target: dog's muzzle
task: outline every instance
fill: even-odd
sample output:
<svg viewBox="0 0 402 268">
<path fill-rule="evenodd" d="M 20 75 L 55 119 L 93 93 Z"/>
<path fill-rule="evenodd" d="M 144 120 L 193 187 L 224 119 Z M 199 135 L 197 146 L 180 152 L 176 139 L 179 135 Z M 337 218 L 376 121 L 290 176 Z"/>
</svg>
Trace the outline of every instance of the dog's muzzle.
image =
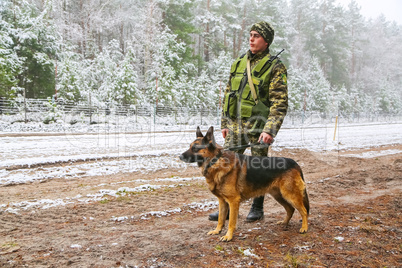
<svg viewBox="0 0 402 268">
<path fill-rule="evenodd" d="M 184 153 L 179 156 L 180 160 L 188 163 L 201 162 L 201 163 L 205 160 L 200 156 L 192 154 L 188 155 L 185 153 Z"/>
</svg>

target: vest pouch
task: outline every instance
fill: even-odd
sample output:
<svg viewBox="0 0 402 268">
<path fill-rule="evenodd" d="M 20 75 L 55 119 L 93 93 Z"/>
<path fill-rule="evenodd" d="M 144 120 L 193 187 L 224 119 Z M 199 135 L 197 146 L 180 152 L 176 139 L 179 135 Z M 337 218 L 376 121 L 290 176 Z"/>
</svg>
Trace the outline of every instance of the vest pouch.
<svg viewBox="0 0 402 268">
<path fill-rule="evenodd" d="M 240 114 L 242 118 L 246 118 L 247 119 L 253 116 L 253 110 L 256 105 L 254 100 L 252 94 L 249 84 L 247 83 L 244 87 L 241 96 L 241 109 Z M 252 78 L 254 86 L 257 87 L 261 84 L 261 80 L 257 78 Z"/>
<path fill-rule="evenodd" d="M 257 104 L 252 107 L 251 116 L 248 121 L 248 124 L 252 126 L 248 131 L 251 134 L 261 134 L 266 123 L 269 113 L 269 108 L 261 101 L 260 100 Z"/>
<path fill-rule="evenodd" d="M 240 105 L 240 114 L 241 118 L 245 118 L 247 119 L 251 117 L 252 115 L 252 110 L 255 105 L 255 104 L 254 100 L 244 99 L 242 99 Z"/>
<path fill-rule="evenodd" d="M 253 98 L 249 84 L 247 83 L 244 88 L 242 94 L 242 99 L 254 100 L 253 99 Z M 261 83 L 262 85 L 262 80 L 258 78 L 252 77 L 252 80 L 255 88 L 258 89 L 260 85 Z"/>
<path fill-rule="evenodd" d="M 224 115 L 227 117 L 234 118 L 232 119 L 237 118 L 238 100 L 238 91 L 240 87 L 243 77 L 244 76 L 234 76 L 231 80 L 231 91 L 226 94 L 225 97 L 223 110 L 224 108 Z"/>
<path fill-rule="evenodd" d="M 243 77 L 244 76 L 236 76 L 231 79 L 231 91 L 238 91 L 240 87 Z"/>
<path fill-rule="evenodd" d="M 226 117 L 235 118 L 236 118 L 237 114 L 236 115 L 237 107 L 237 102 L 238 104 L 236 92 L 230 92 L 225 95 L 224 106 L 224 114 Z"/>
<path fill-rule="evenodd" d="M 252 108 L 255 104 L 254 100 L 252 98 L 250 88 L 248 82 L 244 87 L 241 95 L 240 106 L 240 114 L 241 118 L 245 118 L 247 119 L 251 117 L 252 113 Z"/>
</svg>

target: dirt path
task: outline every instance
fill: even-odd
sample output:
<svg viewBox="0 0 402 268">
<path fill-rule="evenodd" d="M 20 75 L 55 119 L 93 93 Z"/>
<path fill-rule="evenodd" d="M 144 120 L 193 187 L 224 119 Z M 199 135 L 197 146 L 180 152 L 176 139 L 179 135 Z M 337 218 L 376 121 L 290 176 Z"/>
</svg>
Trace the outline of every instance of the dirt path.
<svg viewBox="0 0 402 268">
<path fill-rule="evenodd" d="M 148 173 L 126 173 L 102 176 L 67 179 L 55 179 L 25 184 L 0 187 L 0 204 L 11 204 L 0 209 L 0 267 L 312 267 L 402 267 L 401 247 L 402 229 L 402 153 L 366 158 L 351 157 L 347 155 L 362 155 L 402 149 L 402 145 L 396 145 L 350 151 L 318 153 L 303 150 L 283 150 L 272 154 L 293 158 L 301 164 L 307 182 L 311 208 L 309 233 L 302 235 L 298 234 L 300 215 L 296 212 L 288 229 L 274 224 L 284 217 L 284 209 L 271 198 L 265 198 L 265 219 L 255 223 L 244 223 L 250 204 L 249 200 L 241 206 L 238 228 L 233 241 L 228 243 L 219 242 L 218 236 L 207 236 L 206 233 L 215 227 L 215 223 L 208 221 L 207 215 L 216 210 L 216 199 L 208 190 L 197 168 L 191 167 L 184 169 L 166 169 Z M 19 210 L 13 209 L 12 203 L 20 203 Z"/>
</svg>

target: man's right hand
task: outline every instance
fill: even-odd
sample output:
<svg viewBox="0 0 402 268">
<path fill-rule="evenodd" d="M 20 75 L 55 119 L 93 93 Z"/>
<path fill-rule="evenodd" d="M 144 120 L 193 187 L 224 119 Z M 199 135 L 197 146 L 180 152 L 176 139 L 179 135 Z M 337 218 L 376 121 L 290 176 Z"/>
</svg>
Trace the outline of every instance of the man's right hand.
<svg viewBox="0 0 402 268">
<path fill-rule="evenodd" d="M 227 134 L 228 136 L 229 130 L 230 129 L 225 128 L 227 129 L 222 129 L 222 132 L 223 138 L 226 138 Z"/>
</svg>

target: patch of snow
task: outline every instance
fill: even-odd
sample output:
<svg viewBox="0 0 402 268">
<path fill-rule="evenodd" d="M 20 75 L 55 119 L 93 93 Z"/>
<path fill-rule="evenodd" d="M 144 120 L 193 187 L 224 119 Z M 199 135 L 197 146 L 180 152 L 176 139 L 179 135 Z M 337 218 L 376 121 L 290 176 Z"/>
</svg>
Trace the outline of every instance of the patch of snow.
<svg viewBox="0 0 402 268">
<path fill-rule="evenodd" d="M 146 213 L 144 213 L 140 215 L 140 219 L 145 220 L 149 219 L 149 217 L 164 217 L 169 216 L 173 214 L 179 213 L 182 211 L 181 208 L 177 208 L 175 209 L 164 211 L 153 211 Z"/>
<path fill-rule="evenodd" d="M 219 204 L 218 201 L 206 201 L 203 203 L 194 202 L 186 206 L 192 209 L 204 211 L 209 211 L 209 210 L 217 208 Z"/>
<path fill-rule="evenodd" d="M 187 204 L 183 205 L 184 210 L 181 208 L 177 208 L 169 210 L 161 211 L 152 211 L 144 213 L 139 215 L 140 220 L 148 220 L 152 217 L 167 217 L 184 211 L 188 211 L 188 209 L 203 211 L 207 211 L 207 210 L 216 208 L 218 206 L 218 202 L 216 201 L 206 201 L 202 203 L 196 203 L 196 202 L 189 204 Z M 117 217 L 113 216 L 110 221 L 119 222 L 125 222 L 123 221 L 130 219 L 128 218 L 134 219 L 134 216 L 128 217 L 130 216 L 125 216 Z"/>
<path fill-rule="evenodd" d="M 344 237 L 338 236 L 339 237 L 334 237 L 334 241 L 335 240 L 339 242 L 342 242 L 344 239 Z"/>
<path fill-rule="evenodd" d="M 260 258 L 255 254 L 254 254 L 252 249 L 248 248 L 243 250 L 240 248 L 239 247 L 240 252 L 241 250 L 242 252 L 245 256 L 256 258 Z"/>
<path fill-rule="evenodd" d="M 347 157 L 366 158 L 374 158 L 376 157 L 390 155 L 402 153 L 402 151 L 400 150 L 392 149 L 388 149 L 390 150 L 374 151 L 365 152 L 358 154 L 349 154 L 341 155 Z"/>
<path fill-rule="evenodd" d="M 112 216 L 112 219 L 110 220 L 117 222 L 124 222 L 124 221 L 129 219 L 127 216 L 117 217 Z"/>
<path fill-rule="evenodd" d="M 64 199 L 59 199 L 53 200 L 49 199 L 35 200 L 24 201 L 15 203 L 5 204 L 0 204 L 0 211 L 4 210 L 3 211 L 16 214 L 21 209 L 25 210 L 32 209 L 46 209 L 59 206 L 64 206 L 68 204 L 73 204 L 77 202 L 86 203 L 102 200 L 106 196 L 110 196 L 115 197 L 122 196 L 133 193 L 148 191 L 152 191 L 163 188 L 173 188 L 182 186 L 186 186 L 182 184 L 174 185 L 159 185 L 145 184 L 134 188 L 124 187 L 118 188 L 117 190 L 107 189 L 100 189 L 97 193 L 93 194 L 87 194 L 84 198 L 81 194 L 74 197 L 67 197 L 63 200 Z M 201 204 L 200 204 L 199 207 L 206 206 Z M 187 179 L 192 179 L 190 178 L 184 178 Z M 177 212 L 175 211 L 169 211 L 172 212 Z"/>
</svg>

